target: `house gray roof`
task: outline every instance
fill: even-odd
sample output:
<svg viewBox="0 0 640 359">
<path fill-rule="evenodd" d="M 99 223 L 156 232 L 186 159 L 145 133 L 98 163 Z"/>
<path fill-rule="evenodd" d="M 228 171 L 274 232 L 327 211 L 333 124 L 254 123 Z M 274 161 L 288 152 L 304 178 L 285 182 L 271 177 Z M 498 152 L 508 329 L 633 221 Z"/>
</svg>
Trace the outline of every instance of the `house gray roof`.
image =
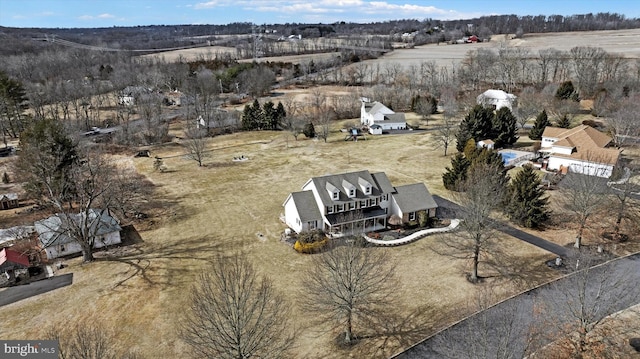
<svg viewBox="0 0 640 359">
<path fill-rule="evenodd" d="M 421 183 L 412 184 L 403 186 L 399 186 L 395 188 L 397 193 L 393 194 L 393 197 L 400 208 L 405 213 L 434 208 L 438 207 L 435 201 L 425 185 Z"/>
<path fill-rule="evenodd" d="M 386 110 L 391 111 L 386 106 L 379 102 L 375 101 L 376 102 L 372 102 L 365 105 L 365 109 L 367 113 L 374 114 L 386 109 Z"/>
<path fill-rule="evenodd" d="M 314 220 L 322 220 L 322 215 L 318 208 L 312 191 L 308 190 L 308 191 L 293 192 L 291 195 L 297 209 L 299 217 L 302 222 L 306 222 Z"/>
<path fill-rule="evenodd" d="M 382 193 L 390 193 L 395 192 L 395 190 L 388 178 L 384 172 L 379 172 L 371 174 L 371 175 L 375 182 L 374 183 Z"/>
<path fill-rule="evenodd" d="M 360 171 L 333 175 L 329 175 L 318 177 L 314 177 L 310 180 L 314 183 L 323 205 L 328 206 L 341 203 L 346 203 L 351 201 L 365 199 L 371 197 L 379 196 L 382 194 L 392 192 L 393 188 L 388 179 L 384 173 L 378 173 L 375 177 L 366 170 Z M 361 178 L 372 185 L 371 194 L 366 196 L 358 184 Z M 350 199 L 344 188 L 344 181 L 355 186 L 356 190 L 356 196 Z M 333 186 L 340 191 L 338 200 L 332 200 L 327 190 Z"/>
<path fill-rule="evenodd" d="M 73 227 L 78 225 L 84 214 L 73 214 L 71 215 L 57 214 L 43 220 L 38 221 L 34 223 L 35 228 L 38 233 L 40 241 L 44 247 L 48 247 L 54 244 L 64 244 L 74 241 L 71 235 Z M 122 229 L 116 219 L 109 215 L 107 211 L 103 211 L 92 209 L 89 212 L 89 232 L 99 236 L 118 231 Z M 70 221 L 76 222 L 70 225 Z"/>
<path fill-rule="evenodd" d="M 28 238 L 36 229 L 32 226 L 17 226 L 13 227 L 4 229 L 0 229 L 0 246 L 3 243 L 21 239 Z"/>
<path fill-rule="evenodd" d="M 404 113 L 394 113 L 392 114 L 388 114 L 384 115 L 384 119 L 381 121 L 375 121 L 376 123 L 385 122 L 406 122 L 405 115 Z"/>
</svg>

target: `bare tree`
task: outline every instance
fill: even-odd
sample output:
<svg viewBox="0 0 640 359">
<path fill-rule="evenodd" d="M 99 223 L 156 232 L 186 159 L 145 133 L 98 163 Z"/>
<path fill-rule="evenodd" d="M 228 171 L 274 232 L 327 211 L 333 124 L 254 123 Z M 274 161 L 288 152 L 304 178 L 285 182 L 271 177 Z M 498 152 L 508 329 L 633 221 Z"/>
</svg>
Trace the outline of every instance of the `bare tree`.
<svg viewBox="0 0 640 359">
<path fill-rule="evenodd" d="M 116 350 L 116 342 L 113 331 L 109 330 L 101 323 L 90 323 L 80 322 L 80 324 L 72 325 L 68 323 L 58 323 L 57 325 L 49 327 L 45 336 L 50 340 L 57 340 L 59 344 L 59 357 L 62 359 L 133 359 L 138 358 L 137 353 L 130 351 L 120 352 Z"/>
<path fill-rule="evenodd" d="M 362 248 L 348 244 L 343 246 L 338 246 L 313 258 L 313 263 L 305 275 L 305 290 L 303 302 L 308 309 L 313 312 L 320 323 L 329 323 L 344 332 L 344 343 L 353 344 L 357 337 L 357 330 L 363 330 L 379 316 L 389 310 L 389 299 L 393 297 L 395 265 L 383 249 L 375 248 Z"/>
<path fill-rule="evenodd" d="M 620 169 L 621 174 L 618 180 L 607 183 L 611 191 L 613 200 L 610 207 L 615 216 L 613 231 L 605 234 L 612 234 L 613 239 L 622 239 L 621 230 L 623 219 L 632 220 L 637 219 L 637 215 L 638 202 L 633 197 L 633 193 L 640 192 L 640 186 L 634 182 L 633 178 L 638 175 L 639 169 L 635 166 L 631 165 Z"/>
<path fill-rule="evenodd" d="M 443 121 L 437 128 L 434 135 L 436 140 L 434 143 L 436 148 L 443 148 L 444 152 L 444 156 L 447 156 L 447 152 L 449 147 L 455 139 L 456 131 L 456 124 L 450 116 L 445 113 L 443 117 Z"/>
<path fill-rule="evenodd" d="M 606 179 L 599 177 L 595 174 L 591 175 L 574 173 L 568 173 L 562 182 L 561 196 L 560 201 L 562 207 L 566 210 L 574 214 L 578 227 L 574 248 L 581 248 L 584 232 L 588 225 L 589 221 L 592 217 L 603 209 L 606 202 L 606 194 L 608 191 L 606 184 Z"/>
<path fill-rule="evenodd" d="M 284 356 L 291 346 L 293 330 L 289 327 L 288 312 L 288 305 L 276 291 L 269 277 L 259 275 L 248 260 L 238 255 L 228 258 L 218 258 L 210 269 L 201 273 L 189 297 L 188 307 L 180 327 L 180 335 L 198 357 L 209 358 L 275 358 Z"/>
<path fill-rule="evenodd" d="M 198 128 L 193 124 L 191 125 L 187 125 L 186 137 L 185 142 L 186 140 L 185 146 L 188 151 L 186 157 L 197 162 L 199 167 L 203 167 L 203 162 L 210 154 L 207 150 L 207 141 L 206 130 Z"/>
<path fill-rule="evenodd" d="M 640 135 L 640 96 L 636 94 L 622 101 L 617 111 L 607 118 L 609 129 L 613 137 L 613 140 L 617 147 L 621 147 L 629 143 L 637 142 Z"/>
<path fill-rule="evenodd" d="M 566 264 L 577 270 L 563 281 L 554 283 L 543 299 L 547 326 L 554 335 L 557 344 L 553 350 L 557 353 L 564 351 L 566 356 L 581 358 L 590 352 L 593 357 L 611 357 L 606 353 L 609 345 L 608 340 L 614 340 L 613 336 L 605 335 L 594 335 L 602 326 L 604 320 L 610 315 L 634 304 L 640 299 L 640 289 L 635 285 L 631 285 L 638 276 L 633 273 L 635 266 L 596 265 L 600 260 L 595 255 L 582 252 Z M 633 259 L 624 258 L 617 261 L 628 261 Z"/>
<path fill-rule="evenodd" d="M 435 251 L 452 257 L 471 260 L 472 268 L 467 278 L 471 283 L 477 283 L 480 279 L 478 272 L 480 263 L 492 264 L 500 254 L 499 247 L 495 244 L 497 222 L 492 219 L 492 212 L 504 196 L 505 190 L 505 182 L 504 175 L 491 165 L 487 164 L 477 164 L 473 165 L 463 186 L 465 191 L 459 194 L 459 200 L 463 210 L 459 233 L 455 238 L 443 237 L 444 249 L 435 249 Z M 500 266 L 494 266 L 497 270 Z M 504 178 L 497 178 L 498 175 Z"/>
<path fill-rule="evenodd" d="M 578 46 L 571 49 L 569 52 L 577 81 L 578 88 L 581 96 L 586 98 L 592 96 L 595 92 L 596 88 L 602 74 L 605 61 L 608 55 L 606 51 L 599 47 L 582 46 Z"/>
<path fill-rule="evenodd" d="M 22 153 L 16 164 L 16 168 L 30 195 L 42 205 L 51 209 L 58 219 L 41 223 L 44 231 L 49 231 L 52 236 L 65 235 L 80 245 L 84 261 L 92 261 L 94 246 L 105 228 L 116 227 L 110 214 L 111 209 L 129 210 L 132 204 L 131 200 L 122 200 L 123 197 L 139 198 L 135 193 L 122 191 L 124 189 L 135 191 L 141 187 L 132 184 L 140 179 L 136 176 L 125 176 L 126 170 L 116 165 L 98 148 L 81 148 L 68 137 L 60 124 L 54 121 L 43 121 L 24 133 L 21 142 Z"/>
<path fill-rule="evenodd" d="M 517 121 L 521 129 L 523 129 L 526 123 L 533 117 L 541 111 L 541 107 L 540 100 L 539 96 L 537 96 L 535 88 L 531 87 L 525 87 L 522 91 L 518 97 L 518 106 L 514 109 L 514 113 L 517 117 Z"/>
<path fill-rule="evenodd" d="M 431 348 L 435 357 L 454 359 L 486 359 L 493 358 L 498 359 L 523 358 L 532 353 L 537 335 L 535 304 L 532 300 L 508 301 L 500 304 L 499 308 L 493 307 L 501 298 L 489 287 L 479 287 L 472 301 L 468 306 L 475 314 L 453 327 L 446 329 L 433 338 Z"/>
</svg>

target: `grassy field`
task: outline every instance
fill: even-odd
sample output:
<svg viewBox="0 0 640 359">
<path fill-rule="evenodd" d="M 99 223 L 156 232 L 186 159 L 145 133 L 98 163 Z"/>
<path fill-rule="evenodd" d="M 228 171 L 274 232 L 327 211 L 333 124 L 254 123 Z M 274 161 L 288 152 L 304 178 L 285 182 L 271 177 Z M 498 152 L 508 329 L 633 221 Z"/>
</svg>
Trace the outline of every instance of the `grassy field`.
<svg viewBox="0 0 640 359">
<path fill-rule="evenodd" d="M 184 148 L 176 142 L 152 148 L 152 156 L 164 157 L 168 172 L 153 172 L 153 158 L 126 159 L 156 185 L 149 219 L 134 223 L 140 235 L 139 243 L 98 254 L 99 261 L 83 265 L 79 258 L 64 261 L 68 266 L 57 273 L 73 273 L 73 285 L 6 306 L 0 319 L 0 339 L 40 339 L 51 326 L 67 327 L 81 321 L 96 321 L 113 330 L 117 347 L 131 349 L 148 358 L 184 357 L 185 347 L 178 337 L 177 331 L 192 282 L 217 256 L 239 253 L 249 258 L 261 274 L 268 275 L 290 303 L 297 333 L 293 356 L 297 358 L 325 358 L 362 357 L 368 343 L 364 342 L 349 353 L 334 346 L 335 332 L 322 328 L 309 328 L 309 316 L 296 300 L 304 289 L 301 274 L 310 263 L 310 256 L 298 254 L 279 239 L 285 227 L 279 220 L 284 200 L 290 192 L 299 190 L 310 177 L 357 170 L 384 171 L 395 186 L 423 181 L 433 194 L 448 197 L 449 193 L 443 188 L 441 176 L 449 161 L 435 145 L 429 131 L 405 135 L 371 136 L 366 141 L 344 142 L 337 123 L 328 143 L 306 139 L 295 140 L 288 132 L 262 132 L 240 133 L 216 137 L 208 143 L 210 156 L 202 167 L 184 157 Z M 470 285 L 463 276 L 470 263 L 437 254 L 434 250 L 442 240 L 455 240 L 455 234 L 444 237 L 428 237 L 403 247 L 374 249 L 388 252 L 398 261 L 397 304 L 402 314 L 426 307 L 431 319 L 420 323 L 430 332 L 466 316 L 478 288 L 493 287 L 502 298 L 524 288 L 481 267 L 481 274 L 493 276 L 480 286 Z M 508 45 L 531 48 L 532 53 L 551 46 L 564 51 L 578 45 L 601 46 L 609 52 L 623 52 L 629 57 L 638 58 L 638 29 L 632 30 L 530 35 L 509 41 Z M 483 47 L 495 48 L 505 36 L 489 43 L 460 45 L 428 45 L 396 51 L 366 64 L 400 63 L 404 66 L 433 60 L 440 66 L 451 66 L 460 62 L 469 51 Z M 529 277 L 528 287 L 558 276 L 543 264 L 554 255 L 505 235 L 497 240 L 511 258 L 511 269 Z M 232 48 L 212 47 L 160 54 L 167 61 L 236 52 Z M 559 222 L 558 227 L 535 233 L 565 246 L 572 241 L 571 223 Z M 34 215 L 17 215 L 12 211 L 0 211 L 0 227 L 31 222 Z M 282 90 L 283 98 L 289 96 L 304 102 L 310 91 Z M 328 92 L 351 91 L 355 88 L 324 87 Z M 308 61 L 307 56 L 280 59 L 293 62 Z M 407 120 L 414 125 L 420 123 L 416 115 L 408 114 Z M 245 162 L 232 162 L 233 157 L 242 156 L 250 158 Z M 528 147 L 532 143 L 523 135 L 521 144 Z M 386 354 L 399 350 L 392 342 Z M 6 160 L 1 160 L 0 170 L 5 171 Z M 10 191 L 14 187 L 0 185 L 0 189 Z M 429 121 L 429 127 L 439 125 L 437 121 Z M 171 129 L 181 136 L 180 127 Z"/>
<path fill-rule="evenodd" d="M 365 141 L 344 142 L 342 133 L 335 130 L 327 143 L 305 139 L 295 140 L 288 132 L 262 132 L 240 133 L 216 137 L 208 143 L 210 156 L 202 167 L 184 157 L 183 147 L 176 143 L 152 148 L 152 156 L 163 156 L 168 172 L 153 172 L 153 158 L 137 158 L 133 160 L 135 167 L 156 185 L 156 207 L 150 219 L 137 225 L 143 242 L 102 254 L 97 262 L 84 265 L 77 259 L 67 261 L 68 266 L 59 273 L 74 272 L 74 285 L 4 307 L 0 327 L 0 337 L 4 339 L 40 338 L 48 325 L 65 325 L 78 320 L 89 319 L 104 323 L 115 331 L 118 346 L 137 350 L 146 357 L 178 357 L 186 349 L 177 336 L 178 323 L 185 307 L 188 291 L 195 278 L 216 256 L 240 253 L 250 259 L 261 273 L 270 276 L 291 303 L 293 320 L 298 329 L 294 356 L 302 358 L 340 358 L 348 354 L 332 345 L 335 332 L 305 327 L 310 320 L 295 301 L 305 286 L 300 279 L 309 262 L 309 256 L 299 254 L 279 239 L 285 227 L 279 220 L 283 203 L 288 193 L 299 190 L 310 177 L 356 170 L 385 171 L 394 185 L 424 182 L 433 194 L 448 196 L 442 185 L 441 174 L 450 161 L 440 150 L 434 150 L 430 132 L 372 137 Z M 452 322 L 465 314 L 464 306 L 471 301 L 476 288 L 463 278 L 468 263 L 436 254 L 432 249 L 439 238 L 429 237 L 404 247 L 377 249 L 390 252 L 398 262 L 398 307 L 405 312 L 425 307 Z M 532 282 L 543 282 L 556 275 L 543 264 L 552 255 L 510 237 L 499 238 L 502 245 L 518 261 L 518 270 L 532 274 Z M 496 276 L 487 282 L 505 296 L 521 290 L 507 280 Z M 232 162 L 233 156 L 248 156 L 248 162 Z M 445 323 L 423 323 L 436 328 Z M 390 347 L 387 354 L 398 349 Z"/>
</svg>

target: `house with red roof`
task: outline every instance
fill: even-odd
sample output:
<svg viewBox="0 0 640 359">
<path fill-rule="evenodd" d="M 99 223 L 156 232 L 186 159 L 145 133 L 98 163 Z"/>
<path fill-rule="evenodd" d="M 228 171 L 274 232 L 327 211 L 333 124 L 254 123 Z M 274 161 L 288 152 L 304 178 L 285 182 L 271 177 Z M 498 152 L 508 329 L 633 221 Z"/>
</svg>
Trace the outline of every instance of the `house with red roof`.
<svg viewBox="0 0 640 359">
<path fill-rule="evenodd" d="M 0 252 L 0 273 L 3 273 L 8 281 L 12 282 L 15 278 L 15 271 L 19 269 L 27 269 L 30 265 L 29 258 L 25 255 L 7 248 L 3 248 Z"/>
</svg>

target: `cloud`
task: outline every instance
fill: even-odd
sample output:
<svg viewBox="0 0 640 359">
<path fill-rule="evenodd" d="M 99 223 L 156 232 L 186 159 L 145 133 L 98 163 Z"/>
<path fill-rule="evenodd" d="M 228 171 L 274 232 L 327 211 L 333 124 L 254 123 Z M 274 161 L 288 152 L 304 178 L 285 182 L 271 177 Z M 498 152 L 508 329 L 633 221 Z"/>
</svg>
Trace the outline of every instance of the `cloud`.
<svg viewBox="0 0 640 359">
<path fill-rule="evenodd" d="M 79 20 L 87 21 L 91 20 L 102 19 L 110 19 L 115 18 L 115 16 L 111 14 L 105 13 L 95 16 L 89 15 L 83 15 L 78 17 Z"/>
<path fill-rule="evenodd" d="M 262 0 L 246 1 L 241 0 L 236 2 L 238 6 L 242 6 L 247 10 L 253 10 L 263 12 L 277 12 L 281 13 L 294 14 L 298 17 L 312 17 L 316 18 L 319 14 L 350 14 L 354 18 L 360 18 L 364 14 L 370 17 L 387 19 L 392 18 L 410 18 L 431 17 L 445 19 L 462 18 L 469 14 L 464 14 L 454 10 L 440 8 L 433 6 L 422 5 L 422 2 L 408 0 L 404 3 L 393 3 L 386 1 L 344 0 L 321 0 L 317 1 L 297 0 L 282 0 L 266 1 Z M 219 4 L 221 0 L 209 2 Z"/>
<path fill-rule="evenodd" d="M 395 1 L 371 0 L 317 0 L 313 1 L 305 0 L 211 0 L 187 6 L 197 10 L 202 10 L 233 6 L 247 12 L 274 13 L 277 18 L 283 21 L 291 21 L 293 17 L 297 21 L 332 22 L 337 20 L 362 21 L 365 16 L 369 21 L 408 18 L 432 18 L 445 20 L 476 17 L 483 15 L 479 12 L 471 13 L 464 13 L 451 9 L 438 8 L 434 6 L 424 5 L 424 1 L 414 0 Z"/>
<path fill-rule="evenodd" d="M 211 1 L 200 3 L 193 5 L 193 8 L 198 9 L 208 9 L 216 7 L 219 5 L 220 5 L 220 1 L 215 0 L 211 0 Z"/>
</svg>

